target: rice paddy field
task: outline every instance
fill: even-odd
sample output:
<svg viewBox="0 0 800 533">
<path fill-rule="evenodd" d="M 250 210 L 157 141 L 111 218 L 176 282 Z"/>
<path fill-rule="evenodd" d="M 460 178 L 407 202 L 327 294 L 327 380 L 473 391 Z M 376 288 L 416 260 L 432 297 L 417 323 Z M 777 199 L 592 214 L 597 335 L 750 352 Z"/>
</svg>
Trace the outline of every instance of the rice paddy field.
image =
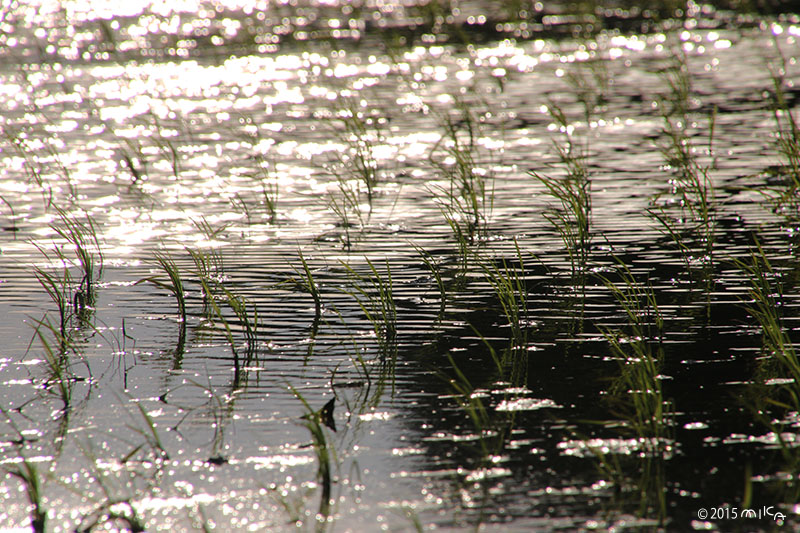
<svg viewBox="0 0 800 533">
<path fill-rule="evenodd" d="M 800 260 L 800 17 L 782 2 L 661 2 L 647 8 L 626 2 L 244 0 L 106 1 L 34 0 L 3 2 L 0 22 L 0 531 L 33 531 L 796 531 L 800 526 Z"/>
</svg>

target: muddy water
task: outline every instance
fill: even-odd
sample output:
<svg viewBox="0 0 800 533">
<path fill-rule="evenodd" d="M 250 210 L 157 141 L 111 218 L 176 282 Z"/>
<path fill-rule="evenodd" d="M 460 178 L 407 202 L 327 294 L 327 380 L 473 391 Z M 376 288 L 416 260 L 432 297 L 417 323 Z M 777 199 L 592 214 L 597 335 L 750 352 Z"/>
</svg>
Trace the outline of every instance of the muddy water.
<svg viewBox="0 0 800 533">
<path fill-rule="evenodd" d="M 600 17 L 534 8 L 522 23 L 494 5 L 466 4 L 444 15 L 414 6 L 265 5 L 242 2 L 157 7 L 131 2 L 122 13 L 99 2 L 14 5 L 3 12 L 0 73 L 3 142 L 0 187 L 0 254 L 2 463 L 0 526 L 25 529 L 34 515 L 23 478 L 36 479 L 48 531 L 145 527 L 149 530 L 445 530 L 659 529 L 772 529 L 777 511 L 796 526 L 797 407 L 787 400 L 798 385 L 769 362 L 744 272 L 758 240 L 774 271 L 776 306 L 790 340 L 797 332 L 797 204 L 789 200 L 776 209 L 766 198 L 780 189 L 786 163 L 776 145 L 773 72 L 780 72 L 787 107 L 796 102 L 798 21 L 790 17 L 760 18 L 693 8 L 676 20 L 619 11 Z M 681 101 L 669 86 L 681 57 L 688 76 L 684 130 L 689 154 L 710 179 L 714 244 L 710 257 L 690 219 L 683 224 L 685 254 L 647 209 L 687 218 L 664 148 L 670 146 L 663 116 Z M 534 175 L 564 179 L 569 169 L 559 152 L 571 145 L 588 172 L 592 212 L 586 262 L 574 269 L 557 227 L 558 203 Z M 469 167 L 485 186 L 481 223 L 464 260 L 446 217 L 454 152 L 447 136 L 448 124 L 469 147 Z M 656 332 L 653 308 L 641 308 L 642 339 L 605 281 L 620 282 L 621 265 L 656 298 L 665 326 Z M 75 295 L 86 293 L 74 247 L 64 240 L 65 221 L 90 221 L 98 238 L 84 243 L 96 260 L 95 301 L 76 310 Z M 612 339 L 664 353 L 648 395 L 629 383 Z M 487 274 L 504 263 L 524 285 L 528 309 L 511 325 Z M 171 256 L 186 283 L 185 323 L 169 290 L 144 278 L 167 280 L 155 257 Z M 397 336 L 369 321 L 380 283 L 390 283 Z M 207 257 L 219 315 L 208 301 L 189 250 Z M 45 289 L 47 275 L 63 281 L 67 319 L 61 332 L 57 304 Z M 303 281 L 302 253 L 320 293 L 320 313 Z M 665 412 L 654 416 L 632 400 L 653 397 Z M 224 294 L 240 297 L 249 318 L 236 317 Z M 333 401 L 332 416 L 301 418 Z M 371 194 L 358 168 L 375 178 Z M 367 153 L 365 168 L 353 157 Z"/>
</svg>

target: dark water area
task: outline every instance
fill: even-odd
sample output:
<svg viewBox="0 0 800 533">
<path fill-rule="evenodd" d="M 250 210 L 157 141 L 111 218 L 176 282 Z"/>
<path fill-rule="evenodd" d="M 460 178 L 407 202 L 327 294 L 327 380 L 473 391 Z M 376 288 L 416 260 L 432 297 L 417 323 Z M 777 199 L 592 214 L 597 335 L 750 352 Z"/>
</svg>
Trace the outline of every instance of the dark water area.
<svg viewBox="0 0 800 533">
<path fill-rule="evenodd" d="M 781 2 L 669 3 L 645 9 L 625 3 L 184 1 L 172 3 L 39 1 L 6 3 L 0 11 L 0 443 L 0 531 L 620 531 L 793 531 L 800 527 L 800 363 L 797 358 L 800 296 L 800 143 L 798 105 L 800 17 Z"/>
</svg>

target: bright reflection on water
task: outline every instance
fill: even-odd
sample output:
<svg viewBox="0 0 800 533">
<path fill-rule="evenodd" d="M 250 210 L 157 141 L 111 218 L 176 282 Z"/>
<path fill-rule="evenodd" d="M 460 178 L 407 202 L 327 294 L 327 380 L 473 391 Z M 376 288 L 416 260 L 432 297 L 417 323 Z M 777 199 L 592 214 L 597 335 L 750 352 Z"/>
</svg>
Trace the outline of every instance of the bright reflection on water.
<svg viewBox="0 0 800 533">
<path fill-rule="evenodd" d="M 697 508 L 739 502 L 744 481 L 754 505 L 775 505 L 795 517 L 798 414 L 788 403 L 798 379 L 771 365 L 754 312 L 739 305 L 757 298 L 743 273 L 756 235 L 775 267 L 762 278 L 782 284 L 773 295 L 792 336 L 797 331 L 797 202 L 765 202 L 789 172 L 775 142 L 786 111 L 774 111 L 775 76 L 781 76 L 788 107 L 796 111 L 798 17 L 739 16 L 690 2 L 681 15 L 637 9 L 574 13 L 561 5 L 472 2 L 364 2 L 182 1 L 15 1 L 0 10 L 0 282 L 0 408 L 1 528 L 26 528 L 35 516 L 36 494 L 53 530 L 124 527 L 156 531 L 219 528 L 232 531 L 473 529 L 520 530 L 693 527 Z M 591 179 L 591 237 L 585 264 L 565 247 L 560 201 L 547 193 L 547 179 L 571 177 L 584 164 Z M 677 123 L 679 141 L 713 186 L 714 247 L 706 248 L 680 189 L 681 160 L 674 157 L 665 115 Z M 657 333 L 654 306 L 623 310 L 610 288 L 620 286 L 618 260 L 657 297 L 666 330 Z M 527 299 L 509 299 L 495 274 L 519 277 Z M 182 295 L 157 259 L 172 258 L 186 286 Z M 666 231 L 652 213 L 672 218 L 687 237 Z M 95 280 L 86 281 L 83 249 L 94 255 Z M 69 222 L 83 224 L 84 241 L 70 234 Z"/>
</svg>

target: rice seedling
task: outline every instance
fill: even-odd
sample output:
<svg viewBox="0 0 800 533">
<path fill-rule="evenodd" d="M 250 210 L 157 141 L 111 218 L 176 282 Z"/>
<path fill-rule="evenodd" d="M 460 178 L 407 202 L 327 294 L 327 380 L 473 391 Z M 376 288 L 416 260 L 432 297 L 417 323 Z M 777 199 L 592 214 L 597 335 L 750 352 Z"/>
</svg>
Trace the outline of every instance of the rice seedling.
<svg viewBox="0 0 800 533">
<path fill-rule="evenodd" d="M 82 275 L 74 297 L 74 301 L 77 313 L 93 307 L 96 299 L 95 288 L 96 281 L 101 278 L 103 269 L 103 256 L 94 222 L 91 217 L 87 215 L 84 222 L 71 216 L 56 206 L 62 225 L 52 227 L 67 243 L 73 247 Z"/>
<path fill-rule="evenodd" d="M 772 265 L 759 242 L 756 242 L 755 248 L 751 252 L 750 262 L 738 261 L 734 262 L 742 271 L 748 282 L 748 292 L 749 300 L 744 304 L 747 310 L 756 320 L 762 329 L 762 351 L 768 358 L 765 364 L 771 365 L 776 363 L 780 376 L 789 380 L 783 389 L 787 396 L 790 406 L 795 410 L 800 409 L 800 364 L 795 347 L 788 333 L 788 328 L 782 313 L 784 293 L 781 275 Z"/>
<path fill-rule="evenodd" d="M 62 268 L 58 274 L 50 272 L 40 267 L 35 267 L 34 274 L 42 287 L 44 288 L 50 298 L 56 305 L 59 315 L 59 337 L 63 342 L 69 337 L 67 329 L 70 320 L 73 315 L 72 306 L 72 279 L 68 268 Z M 55 254 L 59 255 L 62 253 L 58 250 Z"/>
<path fill-rule="evenodd" d="M 297 276 L 282 281 L 279 285 L 287 285 L 311 296 L 314 303 L 314 318 L 311 327 L 311 333 L 309 337 L 309 344 L 307 354 L 307 361 L 313 353 L 314 343 L 321 320 L 323 307 L 322 302 L 321 290 L 305 257 L 300 250 L 298 254 L 302 266 L 302 270 L 298 270 L 294 265 L 291 265 Z"/>
<path fill-rule="evenodd" d="M 714 266 L 714 247 L 716 239 L 716 202 L 714 189 L 710 174 L 712 164 L 701 165 L 696 154 L 698 148 L 687 133 L 687 129 L 692 121 L 692 92 L 691 79 L 686 54 L 681 52 L 675 55 L 675 62 L 661 75 L 669 89 L 668 97 L 660 102 L 660 106 L 664 127 L 662 132 L 667 141 L 661 148 L 665 164 L 674 173 L 670 183 L 670 191 L 657 195 L 653 200 L 654 206 L 647 211 L 679 250 L 689 272 L 697 271 L 698 263 L 705 279 L 710 284 L 710 274 Z M 708 153 L 712 154 L 716 115 L 715 109 L 709 116 L 708 127 Z M 678 197 L 673 203 L 679 207 L 679 214 L 672 213 L 668 205 L 656 205 L 665 194 Z"/>
<path fill-rule="evenodd" d="M 345 288 L 345 292 L 353 296 L 370 323 L 377 338 L 380 357 L 384 360 L 388 359 L 393 361 L 396 357 L 397 343 L 397 313 L 393 293 L 392 277 L 388 259 L 386 261 L 386 277 L 381 276 L 375 265 L 370 259 L 365 257 L 369 270 L 368 274 L 360 274 L 345 262 L 340 263 L 346 270 L 352 282 L 350 290 Z"/>
<path fill-rule="evenodd" d="M 78 197 L 78 192 L 69 168 L 62 160 L 63 141 L 55 135 L 42 138 L 35 138 L 37 134 L 42 132 L 25 131 L 21 128 L 15 130 L 13 126 L 7 125 L 2 130 L 4 139 L 12 148 L 14 152 L 24 163 L 24 171 L 27 178 L 39 188 L 46 208 L 53 206 L 54 195 L 53 186 L 51 182 L 53 177 L 60 178 L 66 183 L 67 199 L 70 203 L 74 203 Z M 31 116 L 36 116 L 33 122 L 39 124 L 50 125 L 50 121 L 47 116 L 40 112 Z"/>
<path fill-rule="evenodd" d="M 412 244 L 412 245 L 435 280 L 439 293 L 439 302 L 440 300 L 439 311 L 437 317 L 437 323 L 442 321 L 447 305 L 447 288 L 444 282 L 441 272 L 441 267 L 435 261 L 431 254 L 420 247 Z"/>
<path fill-rule="evenodd" d="M 315 320 L 316 321 L 320 320 L 322 309 L 322 301 L 321 292 L 318 284 L 315 279 L 307 261 L 301 252 L 297 252 L 303 268 L 302 272 L 298 272 L 295 268 L 296 273 L 300 276 L 299 281 L 291 280 L 305 292 L 307 292 L 312 298 L 314 302 Z"/>
<path fill-rule="evenodd" d="M 214 227 L 206 218 L 204 215 L 199 219 L 192 219 L 193 225 L 200 231 L 207 241 L 212 242 L 220 240 L 223 232 L 227 229 L 227 225 L 222 225 L 218 227 Z M 222 259 L 221 255 L 215 252 L 211 257 L 213 263 L 217 270 L 221 272 L 223 270 Z"/>
<path fill-rule="evenodd" d="M 336 168 L 344 169 L 345 181 L 353 180 L 361 185 L 366 194 L 368 206 L 371 208 L 379 180 L 378 164 L 375 155 L 377 146 L 383 139 L 383 134 L 381 130 L 381 123 L 383 119 L 367 109 L 367 101 L 363 99 L 357 100 L 342 93 L 337 100 L 339 104 L 334 116 L 338 127 L 333 127 L 338 139 L 345 144 L 346 148 L 345 152 L 336 152 L 337 162 Z M 335 175 L 341 178 L 342 174 L 336 171 Z"/>
<path fill-rule="evenodd" d="M 773 87 L 771 94 L 773 118 L 776 126 L 775 136 L 781 165 L 779 172 L 783 183 L 782 187 L 775 189 L 769 189 L 766 193 L 769 200 L 774 206 L 776 211 L 785 213 L 794 218 L 800 217 L 800 201 L 798 191 L 800 191 L 800 127 L 791 106 L 788 102 L 785 89 L 790 86 L 785 77 L 787 70 L 787 62 L 776 37 L 773 33 L 773 40 L 777 55 L 776 64 L 768 65 Z"/>
<path fill-rule="evenodd" d="M 586 163 L 585 148 L 579 147 L 572 138 L 569 121 L 563 110 L 553 102 L 548 107 L 549 113 L 565 136 L 565 145 L 553 144 L 567 173 L 563 178 L 548 177 L 532 170 L 528 173 L 545 187 L 547 195 L 556 202 L 544 215 L 553 228 L 557 231 L 568 254 L 571 274 L 575 285 L 585 287 L 585 277 L 592 239 L 591 224 L 592 209 L 590 172 Z"/>
<path fill-rule="evenodd" d="M 207 316 L 212 322 L 216 318 L 222 326 L 224 335 L 230 345 L 234 360 L 234 383 L 240 383 L 242 362 L 230 321 L 220 307 L 218 301 L 224 302 L 233 313 L 238 320 L 238 325 L 242 328 L 245 338 L 245 363 L 251 360 L 255 353 L 258 340 L 258 311 L 254 304 L 252 308 L 252 316 L 249 309 L 251 304 L 245 297 L 238 295 L 226 287 L 219 278 L 211 276 L 210 266 L 215 260 L 209 258 L 208 254 L 195 250 L 188 251 L 196 267 L 197 279 L 201 286 L 205 305 L 208 311 Z"/>
<path fill-rule="evenodd" d="M 253 170 L 243 174 L 260 187 L 258 204 L 263 207 L 265 220 L 270 224 L 278 223 L 278 203 L 280 196 L 280 190 L 275 161 L 268 154 L 269 148 L 273 141 L 262 137 L 260 130 L 253 122 L 252 117 L 241 115 L 238 122 L 244 125 L 243 131 L 238 131 L 234 134 L 243 136 L 245 146 L 252 149 L 248 158 L 253 163 Z M 252 220 L 251 212 L 248 206 L 248 201 L 237 194 L 240 205 L 246 213 L 248 221 Z"/>
<path fill-rule="evenodd" d="M 754 414 L 754 418 L 770 431 L 776 442 L 783 461 L 781 468 L 786 473 L 796 472 L 800 466 L 800 453 L 794 440 L 794 427 L 800 406 L 800 360 L 790 334 L 791 329 L 784 315 L 787 303 L 784 282 L 787 276 L 772 264 L 757 239 L 748 260 L 734 260 L 734 265 L 739 268 L 747 281 L 748 288 L 747 299 L 743 299 L 742 305 L 757 322 L 761 329 L 761 356 L 754 382 L 750 385 L 743 401 L 746 407 Z M 800 496 L 800 484 L 794 475 L 776 476 L 773 483 L 774 498 L 791 506 Z"/>
<path fill-rule="evenodd" d="M 53 192 L 52 188 L 46 181 L 46 177 L 44 173 L 44 168 L 40 165 L 38 160 L 31 152 L 25 139 L 25 135 L 18 131 L 13 131 L 8 127 L 4 127 L 2 131 L 5 142 L 10 145 L 19 158 L 23 161 L 24 171 L 28 180 L 34 183 L 41 191 L 42 199 L 45 205 L 49 207 L 53 201 Z"/>
<path fill-rule="evenodd" d="M 525 350 L 527 347 L 528 317 L 528 294 L 525 282 L 525 266 L 521 251 L 515 239 L 514 243 L 516 254 L 516 259 L 518 266 L 512 266 L 506 259 L 502 259 L 499 266 L 492 261 L 481 261 L 481 266 L 488 281 L 492 287 L 500 303 L 501 308 L 511 330 L 512 350 Z"/>
<path fill-rule="evenodd" d="M 590 182 L 584 173 L 570 174 L 564 179 L 558 179 L 545 176 L 532 172 L 532 176 L 545 186 L 547 190 L 547 194 L 558 202 L 558 207 L 550 209 L 544 216 L 559 234 L 568 254 L 571 271 L 574 277 L 581 279 L 585 274 L 590 249 L 591 237 L 591 201 Z"/>
<path fill-rule="evenodd" d="M 588 126 L 594 122 L 597 115 L 602 113 L 606 105 L 613 81 L 613 77 L 609 72 L 607 59 L 598 56 L 598 52 L 592 51 L 590 58 L 584 61 L 575 61 L 565 75 L 564 80 L 571 89 L 571 93 L 576 98 L 583 108 L 585 121 Z"/>
<path fill-rule="evenodd" d="M 9 220 L 9 224 L 5 225 L 2 229 L 6 231 L 17 232 L 19 229 L 16 224 L 16 215 L 14 211 L 13 205 L 7 199 L 0 195 L 0 202 L 7 206 L 10 213 Z"/>
<path fill-rule="evenodd" d="M 72 318 L 76 317 L 83 322 L 87 321 L 94 307 L 96 297 L 95 288 L 96 282 L 102 275 L 103 257 L 93 221 L 88 217 L 85 223 L 74 219 L 57 207 L 63 226 L 51 226 L 54 230 L 74 251 L 81 274 L 80 281 L 76 282 L 69 268 L 74 263 L 63 246 L 54 245 L 50 250 L 37 243 L 33 244 L 49 263 L 61 265 L 54 272 L 47 268 L 36 266 L 33 274 L 58 308 L 60 337 L 65 341 L 68 337 L 68 325 Z"/>
<path fill-rule="evenodd" d="M 184 286 L 180 270 L 174 261 L 168 254 L 160 253 L 155 253 L 155 260 L 167 277 L 169 281 L 164 281 L 160 276 L 150 276 L 139 280 L 136 284 L 147 282 L 152 284 L 171 293 L 175 298 L 177 305 L 182 329 L 185 329 L 186 317 L 186 298 Z"/>
<path fill-rule="evenodd" d="M 456 116 L 448 112 L 438 114 L 440 126 L 445 132 L 431 150 L 429 161 L 439 174 L 447 180 L 449 185 L 436 188 L 434 192 L 437 199 L 442 198 L 439 202 L 440 208 L 446 220 L 453 230 L 461 249 L 463 243 L 474 244 L 478 238 L 485 236 L 494 198 L 493 183 L 480 166 L 476 157 L 479 153 L 478 137 L 479 133 L 479 121 L 469 104 L 461 99 L 456 99 L 454 105 L 458 112 Z"/>
<path fill-rule="evenodd" d="M 637 281 L 626 264 L 619 262 L 618 274 L 621 283 L 617 284 L 605 277 L 601 279 L 623 311 L 627 320 L 626 330 L 604 331 L 604 335 L 619 362 L 621 374 L 612 387 L 613 397 L 621 398 L 630 428 L 649 446 L 655 447 L 652 451 L 659 451 L 664 444 L 663 439 L 668 429 L 669 403 L 663 399 L 660 374 L 663 358 L 661 343 L 664 329 L 664 320 L 652 288 Z"/>
<path fill-rule="evenodd" d="M 333 192 L 329 193 L 328 202 L 328 208 L 337 216 L 339 221 L 338 225 L 343 231 L 342 243 L 345 249 L 350 250 L 352 246 L 351 229 L 356 225 L 360 228 L 364 227 L 367 220 L 364 215 L 357 188 L 354 184 L 341 178 L 337 178 L 337 192 Z"/>
<path fill-rule="evenodd" d="M 141 429 L 135 426 L 127 426 L 131 431 L 142 436 L 144 440 L 144 443 L 136 447 L 123 458 L 122 463 L 126 462 L 142 449 L 148 447 L 153 451 L 156 458 L 160 460 L 169 460 L 169 455 L 162 442 L 153 419 L 143 406 L 141 402 L 137 402 L 137 407 L 146 425 L 146 429 Z"/>
</svg>

